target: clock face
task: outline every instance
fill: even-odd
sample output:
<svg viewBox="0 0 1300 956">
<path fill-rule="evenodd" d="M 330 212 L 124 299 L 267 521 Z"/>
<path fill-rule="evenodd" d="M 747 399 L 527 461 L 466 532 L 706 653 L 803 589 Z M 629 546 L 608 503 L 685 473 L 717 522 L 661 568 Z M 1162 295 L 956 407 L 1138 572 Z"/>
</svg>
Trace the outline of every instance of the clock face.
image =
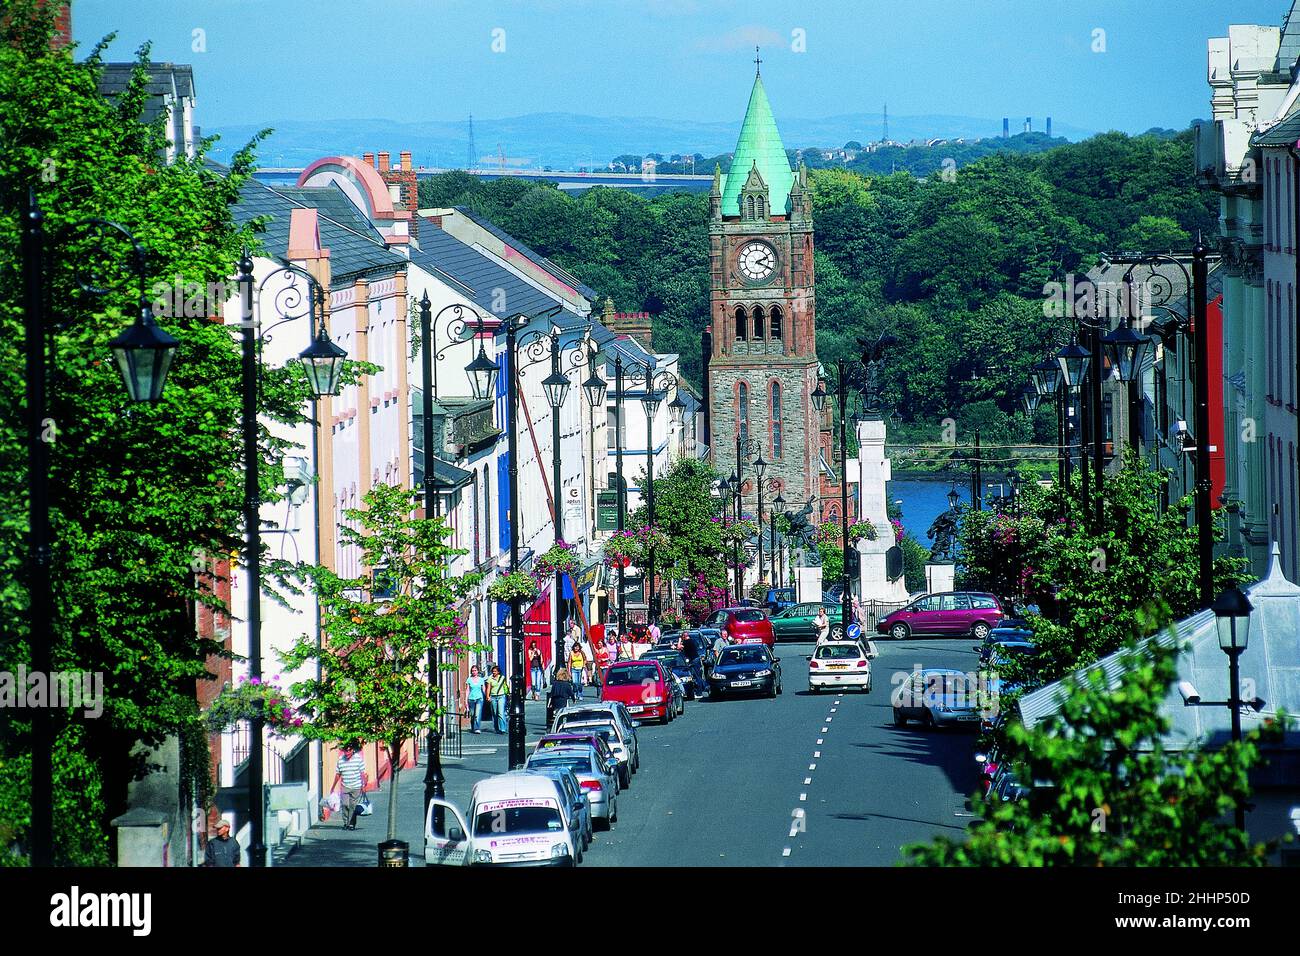
<svg viewBox="0 0 1300 956">
<path fill-rule="evenodd" d="M 770 245 L 759 241 L 751 241 L 742 246 L 737 257 L 737 262 L 740 272 L 748 281 L 755 282 L 766 280 L 774 273 L 776 266 L 776 252 Z"/>
</svg>

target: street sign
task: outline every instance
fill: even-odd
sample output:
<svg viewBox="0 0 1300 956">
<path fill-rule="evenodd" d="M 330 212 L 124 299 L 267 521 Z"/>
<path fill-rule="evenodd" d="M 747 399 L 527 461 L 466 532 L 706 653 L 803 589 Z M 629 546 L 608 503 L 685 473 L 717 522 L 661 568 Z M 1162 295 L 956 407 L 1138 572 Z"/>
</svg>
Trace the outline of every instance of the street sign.
<svg viewBox="0 0 1300 956">
<path fill-rule="evenodd" d="M 618 494 L 614 489 L 598 492 L 597 531 L 609 531 L 616 530 L 618 526 L 618 518 L 617 514 L 618 504 Z"/>
</svg>

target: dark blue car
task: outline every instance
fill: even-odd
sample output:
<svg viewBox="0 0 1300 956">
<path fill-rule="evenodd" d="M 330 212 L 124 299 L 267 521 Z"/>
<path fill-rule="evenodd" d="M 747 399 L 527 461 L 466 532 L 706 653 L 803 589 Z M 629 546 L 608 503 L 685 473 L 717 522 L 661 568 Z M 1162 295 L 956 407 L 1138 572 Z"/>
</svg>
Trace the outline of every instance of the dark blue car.
<svg viewBox="0 0 1300 956">
<path fill-rule="evenodd" d="M 724 693 L 761 693 L 769 697 L 775 697 L 782 692 L 780 660 L 764 644 L 744 644 L 728 646 L 722 650 L 714 666 L 709 680 L 710 694 L 716 700 Z"/>
<path fill-rule="evenodd" d="M 679 678 L 687 694 L 688 699 L 696 699 L 704 689 L 695 687 L 694 675 L 690 666 L 681 652 L 671 649 L 658 648 L 647 651 L 641 656 L 640 660 L 657 660 Z"/>
</svg>

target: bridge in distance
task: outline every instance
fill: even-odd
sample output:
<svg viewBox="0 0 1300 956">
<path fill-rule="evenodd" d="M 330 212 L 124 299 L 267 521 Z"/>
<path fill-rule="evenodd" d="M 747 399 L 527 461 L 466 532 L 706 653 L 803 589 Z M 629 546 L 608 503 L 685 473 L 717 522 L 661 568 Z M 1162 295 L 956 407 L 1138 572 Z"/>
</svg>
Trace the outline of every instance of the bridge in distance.
<svg viewBox="0 0 1300 956">
<path fill-rule="evenodd" d="M 485 180 L 512 178 L 556 183 L 559 189 L 571 192 L 579 192 L 598 186 L 626 189 L 638 192 L 650 191 L 659 192 L 670 190 L 698 192 L 708 192 L 712 182 L 712 175 L 623 173 L 617 172 L 575 172 L 571 171 L 497 168 L 469 170 L 469 174 Z M 256 179 L 270 185 L 293 185 L 303 171 L 301 167 L 262 167 L 253 174 Z M 417 178 L 426 178 L 453 170 L 437 167 L 416 167 Z"/>
</svg>

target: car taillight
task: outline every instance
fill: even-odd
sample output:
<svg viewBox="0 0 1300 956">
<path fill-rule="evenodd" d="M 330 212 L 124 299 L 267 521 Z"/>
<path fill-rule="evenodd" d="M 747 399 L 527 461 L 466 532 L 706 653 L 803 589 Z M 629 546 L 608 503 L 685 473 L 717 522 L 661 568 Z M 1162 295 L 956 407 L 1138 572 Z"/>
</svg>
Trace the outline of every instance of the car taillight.
<svg viewBox="0 0 1300 956">
<path fill-rule="evenodd" d="M 599 791 L 603 788 L 602 787 L 601 783 L 597 780 L 585 780 L 580 782 L 582 790 Z"/>
<path fill-rule="evenodd" d="M 857 662 L 857 667 L 864 667 L 868 666 L 868 662 L 866 659 L 862 659 Z"/>
<path fill-rule="evenodd" d="M 821 666 L 818 661 L 814 659 L 810 661 L 810 669 L 817 669 Z"/>
</svg>

